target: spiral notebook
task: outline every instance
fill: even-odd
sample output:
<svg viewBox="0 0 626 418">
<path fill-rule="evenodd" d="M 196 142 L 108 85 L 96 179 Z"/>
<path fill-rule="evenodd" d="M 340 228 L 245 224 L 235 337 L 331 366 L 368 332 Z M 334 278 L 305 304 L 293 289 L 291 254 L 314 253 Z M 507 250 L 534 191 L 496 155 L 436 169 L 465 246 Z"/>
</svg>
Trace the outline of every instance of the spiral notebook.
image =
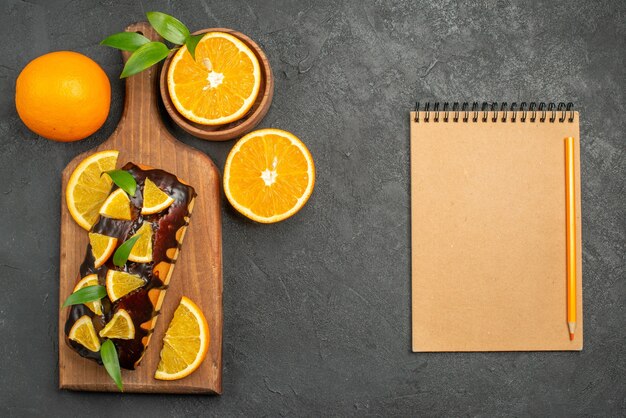
<svg viewBox="0 0 626 418">
<path fill-rule="evenodd" d="M 412 347 L 415 352 L 582 350 L 583 342 L 579 128 L 579 116 L 570 104 L 498 104 L 438 103 L 415 108 L 410 114 L 411 155 L 412 271 Z M 565 137 L 575 137 L 577 269 L 577 311 L 578 323 L 574 340 L 570 342 L 566 320 L 566 260 Z"/>
</svg>

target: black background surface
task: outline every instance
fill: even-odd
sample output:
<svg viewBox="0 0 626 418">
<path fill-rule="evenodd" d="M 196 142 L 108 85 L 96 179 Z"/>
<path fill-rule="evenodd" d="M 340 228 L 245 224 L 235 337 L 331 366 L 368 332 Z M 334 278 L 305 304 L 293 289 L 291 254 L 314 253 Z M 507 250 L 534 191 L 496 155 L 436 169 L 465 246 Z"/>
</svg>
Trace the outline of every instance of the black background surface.
<svg viewBox="0 0 626 418">
<path fill-rule="evenodd" d="M 0 416 L 52 415 L 113 416 L 211 415 L 216 416 L 325 416 L 330 415 L 425 416 L 567 416 L 582 415 L 625 416 L 626 412 L 626 274 L 624 257 L 626 240 L 624 106 L 625 101 L 626 2 L 620 1 L 467 1 L 463 2 L 385 1 L 86 1 L 3 0 L 0 6 L 0 220 Z M 220 397 L 73 393 L 58 390 L 57 342 L 60 172 L 75 155 L 95 147 L 111 134 L 119 119 L 123 100 L 120 53 L 97 43 L 153 9 L 173 14 L 194 30 L 206 27 L 230 27 L 248 34 L 265 49 L 276 77 L 274 104 L 261 126 L 291 130 L 307 144 L 317 164 L 316 188 L 310 202 L 293 219 L 271 226 L 248 222 L 223 203 L 224 315 L 224 394 Z M 579 353 L 412 354 L 410 348 L 409 142 L 408 113 L 415 101 L 573 101 L 581 113 L 585 349 Z M 18 119 L 14 105 L 14 79 L 30 60 L 48 51 L 75 50 L 93 58 L 104 68 L 112 81 L 112 109 L 104 127 L 85 141 L 67 144 L 53 143 L 31 133 Z M 165 121 L 178 139 L 207 153 L 221 169 L 233 142 L 209 143 L 192 137 Z"/>
</svg>

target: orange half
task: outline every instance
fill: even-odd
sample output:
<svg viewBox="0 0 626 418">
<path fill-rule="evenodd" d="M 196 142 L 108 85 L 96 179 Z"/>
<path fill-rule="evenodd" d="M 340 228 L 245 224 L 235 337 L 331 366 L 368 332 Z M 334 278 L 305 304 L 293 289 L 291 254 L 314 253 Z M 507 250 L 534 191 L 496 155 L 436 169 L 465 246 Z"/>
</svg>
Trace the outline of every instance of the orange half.
<svg viewBox="0 0 626 418">
<path fill-rule="evenodd" d="M 293 134 L 277 129 L 262 129 L 248 134 L 239 140 L 228 155 L 224 171 L 224 190 L 226 196 L 235 209 L 252 220 L 263 223 L 274 223 L 290 217 L 302 208 L 312 193 L 315 179 L 315 170 L 312 156 L 304 144 Z"/>
<path fill-rule="evenodd" d="M 235 121 L 243 117 L 250 109 L 258 96 L 261 80 L 260 65 L 252 50 L 235 36 L 221 32 L 207 32 L 197 45 L 195 52 L 195 61 L 191 56 L 186 46 L 182 46 L 172 59 L 169 67 L 167 80 L 169 93 L 173 104 L 181 115 L 194 122 L 205 125 L 221 125 Z"/>
</svg>

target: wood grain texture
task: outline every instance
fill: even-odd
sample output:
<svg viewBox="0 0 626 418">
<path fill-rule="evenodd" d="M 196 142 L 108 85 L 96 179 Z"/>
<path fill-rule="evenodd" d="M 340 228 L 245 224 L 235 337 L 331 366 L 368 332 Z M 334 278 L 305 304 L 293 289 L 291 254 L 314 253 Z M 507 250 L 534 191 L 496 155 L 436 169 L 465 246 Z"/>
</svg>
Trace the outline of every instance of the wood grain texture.
<svg viewBox="0 0 626 418">
<path fill-rule="evenodd" d="M 170 53 L 163 65 L 163 70 L 160 77 L 160 92 L 165 108 L 173 121 L 185 131 L 199 138 L 212 141 L 224 141 L 241 137 L 257 126 L 268 112 L 272 101 L 274 89 L 274 80 L 269 60 L 257 43 L 242 33 L 231 29 L 223 28 L 211 28 L 193 32 L 197 34 L 211 32 L 226 32 L 238 38 L 252 50 L 259 62 L 261 69 L 261 84 L 257 98 L 248 113 L 241 119 L 225 125 L 213 126 L 202 125 L 188 120 L 179 113 L 170 98 L 167 83 L 167 71 L 172 58 L 175 52 Z"/>
<path fill-rule="evenodd" d="M 79 162 L 93 152 L 111 149 L 119 150 L 118 168 L 130 161 L 169 171 L 194 187 L 197 195 L 191 221 L 154 332 L 152 340 L 140 365 L 135 371 L 122 370 L 125 392 L 188 393 L 209 393 L 220 394 L 222 390 L 222 283 L 220 185 L 219 171 L 206 155 L 178 141 L 167 131 L 160 118 L 157 105 L 158 67 L 154 67 L 127 79 L 124 111 L 117 128 L 110 138 L 93 150 L 78 156 L 67 165 L 62 174 L 62 191 L 60 245 L 60 305 L 69 295 L 79 277 L 79 268 L 84 257 L 88 242 L 88 234 L 70 217 L 64 196 L 69 177 Z M 172 382 L 159 381 L 153 378 L 159 359 L 163 336 L 183 294 L 193 300 L 203 311 L 209 324 L 211 340 L 208 354 L 200 368 L 188 377 Z M 68 309 L 59 307 L 59 388 L 64 389 L 94 391 L 118 391 L 103 367 L 92 361 L 81 357 L 66 344 L 64 330 Z M 137 31 L 154 40 L 160 38 L 146 22 L 128 26 L 127 31 Z M 130 54 L 123 53 L 125 61 Z"/>
</svg>

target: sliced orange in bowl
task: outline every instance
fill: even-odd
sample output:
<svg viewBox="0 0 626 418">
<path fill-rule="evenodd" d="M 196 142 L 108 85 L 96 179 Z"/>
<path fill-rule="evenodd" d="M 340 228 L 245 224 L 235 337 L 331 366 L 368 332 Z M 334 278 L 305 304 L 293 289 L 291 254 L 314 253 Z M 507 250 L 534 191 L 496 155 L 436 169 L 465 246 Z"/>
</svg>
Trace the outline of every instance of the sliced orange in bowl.
<svg viewBox="0 0 626 418">
<path fill-rule="evenodd" d="M 203 125 L 220 125 L 230 123 L 241 118 L 250 110 L 258 95 L 261 83 L 261 69 L 258 59 L 247 45 L 235 36 L 222 32 L 207 32 L 196 46 L 195 61 L 189 53 L 186 46 L 182 46 L 172 59 L 168 70 L 167 81 L 169 95 L 178 112 L 187 119 Z"/>
<path fill-rule="evenodd" d="M 99 210 L 109 194 L 112 186 L 112 180 L 107 176 L 101 174 L 107 171 L 114 170 L 116 166 L 119 152 L 116 150 L 108 150 L 93 154 L 83 160 L 74 170 L 69 179 L 66 189 L 66 200 L 69 212 L 74 220 L 84 229 L 89 230 L 97 221 L 99 217 Z"/>
<path fill-rule="evenodd" d="M 98 276 L 97 274 L 89 274 L 80 280 L 74 288 L 73 293 L 85 287 L 99 285 Z M 97 315 L 102 315 L 102 305 L 100 300 L 89 302 L 85 302 L 84 305 L 93 312 Z"/>
<path fill-rule="evenodd" d="M 199 368 L 208 351 L 210 340 L 210 334 L 207 321 L 199 307 L 188 298 L 183 296 L 168 327 L 163 342 L 163 347 L 160 354 L 160 360 L 154 378 L 161 380 L 176 380 L 187 376 Z"/>
<path fill-rule="evenodd" d="M 224 172 L 224 189 L 226 197 L 236 210 L 252 220 L 263 223 L 274 223 L 290 217 L 302 208 L 312 193 L 315 180 L 315 169 L 313 159 L 307 148 L 294 134 L 278 129 L 262 129 L 247 134 L 237 142 L 227 157 Z"/>
<path fill-rule="evenodd" d="M 117 238 L 111 237 L 104 235 L 96 233 L 88 233 L 92 254 L 94 258 L 94 267 L 97 268 L 101 267 L 109 258 L 114 252 L 116 247 L 117 242 Z"/>
</svg>

